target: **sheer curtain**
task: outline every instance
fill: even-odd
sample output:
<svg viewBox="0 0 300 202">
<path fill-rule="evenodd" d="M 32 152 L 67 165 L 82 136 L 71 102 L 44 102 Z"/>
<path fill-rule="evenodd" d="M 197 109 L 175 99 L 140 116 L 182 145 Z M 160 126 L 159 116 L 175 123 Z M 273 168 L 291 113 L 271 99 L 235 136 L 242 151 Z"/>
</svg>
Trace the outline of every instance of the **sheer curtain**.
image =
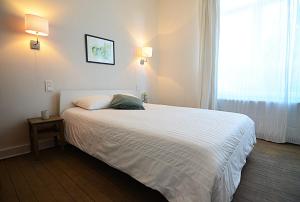
<svg viewBox="0 0 300 202">
<path fill-rule="evenodd" d="M 216 109 L 217 102 L 216 93 L 217 84 L 216 80 L 218 57 L 219 28 L 219 24 L 220 4 L 219 0 L 199 0 L 199 24 L 200 40 L 199 38 L 200 46 L 199 44 L 200 49 L 199 66 L 199 86 L 201 87 L 199 91 L 200 103 L 200 108 L 211 109 Z"/>
<path fill-rule="evenodd" d="M 300 144 L 300 29 L 300 0 L 220 0 L 220 33 L 217 89 L 218 109 L 228 111 L 243 113 L 249 116 L 255 121 L 257 137 L 267 140 L 277 142 L 291 142 Z"/>
</svg>

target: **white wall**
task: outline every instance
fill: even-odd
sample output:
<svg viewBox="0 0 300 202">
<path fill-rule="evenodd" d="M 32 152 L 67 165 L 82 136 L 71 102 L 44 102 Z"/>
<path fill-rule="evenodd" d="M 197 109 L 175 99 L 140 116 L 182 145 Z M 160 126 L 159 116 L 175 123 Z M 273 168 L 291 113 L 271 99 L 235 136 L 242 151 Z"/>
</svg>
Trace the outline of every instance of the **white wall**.
<svg viewBox="0 0 300 202">
<path fill-rule="evenodd" d="M 0 114 L 0 150 L 20 145 L 28 144 L 29 140 L 27 131 L 26 118 L 40 115 L 40 110 L 49 109 L 52 114 L 58 113 L 58 93 L 60 89 L 135 89 L 137 82 L 140 90 L 146 89 L 155 103 L 156 74 L 158 63 L 158 47 L 157 30 L 158 4 L 157 0 L 86 0 L 0 0 Z M 84 35 L 86 33 L 114 40 L 116 51 L 116 66 L 86 63 L 85 58 Z M 35 37 L 24 32 L 24 13 L 36 14 L 49 19 L 50 36 L 40 38 L 41 44 L 41 50 L 37 51 L 29 49 L 29 41 Z M 143 45 L 152 46 L 154 50 L 153 57 L 145 67 L 139 67 L 136 55 L 136 48 Z M 54 80 L 55 92 L 51 93 L 44 92 L 44 83 L 46 79 Z M 139 76 L 138 83 L 134 74 L 137 69 Z"/>
<path fill-rule="evenodd" d="M 159 83 L 159 92 L 160 102 L 166 104 L 184 106 L 195 107 L 199 106 L 197 88 L 197 71 L 199 52 L 198 37 L 199 33 L 198 26 L 198 0 L 161 0 L 159 6 L 159 38 L 160 56 L 159 75 L 158 79 Z"/>
<path fill-rule="evenodd" d="M 0 40 L 1 44 L 0 59 L 0 151 L 7 148 L 21 145 L 28 144 L 28 130 L 25 119 L 29 117 L 39 116 L 41 110 L 48 109 L 54 114 L 58 113 L 59 89 L 134 89 L 138 86 L 140 92 L 147 91 L 151 102 L 173 105 L 195 107 L 199 106 L 197 94 L 198 34 L 198 25 L 197 0 L 109 0 L 91 0 L 87 1 L 77 0 L 0 0 Z M 84 35 L 86 33 L 114 40 L 116 47 L 116 66 L 86 63 L 85 58 Z M 24 13 L 36 14 L 48 18 L 50 25 L 50 36 L 40 38 L 41 44 L 41 50 L 37 51 L 29 49 L 29 41 L 35 37 L 24 32 Z M 141 67 L 136 56 L 136 48 L 145 45 L 153 46 L 153 56 L 145 66 Z M 54 81 L 56 92 L 50 93 L 44 92 L 44 82 L 47 78 Z"/>
</svg>

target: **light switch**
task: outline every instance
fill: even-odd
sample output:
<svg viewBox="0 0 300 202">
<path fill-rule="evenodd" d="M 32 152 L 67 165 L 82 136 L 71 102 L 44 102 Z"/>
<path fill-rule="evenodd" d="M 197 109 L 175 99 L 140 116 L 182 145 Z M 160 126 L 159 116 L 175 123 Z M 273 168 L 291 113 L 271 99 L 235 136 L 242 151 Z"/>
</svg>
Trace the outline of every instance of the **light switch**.
<svg viewBox="0 0 300 202">
<path fill-rule="evenodd" d="M 54 84 L 52 80 L 45 80 L 45 90 L 46 92 L 50 92 L 54 91 Z"/>
</svg>

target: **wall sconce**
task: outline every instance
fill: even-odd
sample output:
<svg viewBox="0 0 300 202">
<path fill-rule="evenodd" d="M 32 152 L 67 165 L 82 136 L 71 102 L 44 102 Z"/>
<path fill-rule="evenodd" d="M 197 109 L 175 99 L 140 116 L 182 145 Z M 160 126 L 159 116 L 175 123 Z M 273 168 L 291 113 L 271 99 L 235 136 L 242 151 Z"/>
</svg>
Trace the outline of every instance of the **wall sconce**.
<svg viewBox="0 0 300 202">
<path fill-rule="evenodd" d="M 145 62 L 148 62 L 148 58 L 151 58 L 152 56 L 152 47 L 143 47 L 141 50 L 141 57 L 140 64 L 143 65 L 144 65 Z"/>
<path fill-rule="evenodd" d="M 30 43 L 31 50 L 32 49 L 40 50 L 40 44 L 38 40 L 38 36 L 48 36 L 49 30 L 48 24 L 48 20 L 39 16 L 34 15 L 30 14 L 26 14 L 25 17 L 25 32 L 36 35 L 37 39 L 35 40 L 31 40 Z"/>
</svg>

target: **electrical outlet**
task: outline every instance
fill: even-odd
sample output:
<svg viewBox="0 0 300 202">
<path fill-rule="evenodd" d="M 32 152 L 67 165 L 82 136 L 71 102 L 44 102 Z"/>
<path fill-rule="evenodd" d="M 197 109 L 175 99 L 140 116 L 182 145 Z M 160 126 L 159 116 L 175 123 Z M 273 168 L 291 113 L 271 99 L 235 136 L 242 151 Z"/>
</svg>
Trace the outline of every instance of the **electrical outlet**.
<svg viewBox="0 0 300 202">
<path fill-rule="evenodd" d="M 54 91 L 54 84 L 52 80 L 45 80 L 45 92 L 50 92 Z"/>
</svg>

